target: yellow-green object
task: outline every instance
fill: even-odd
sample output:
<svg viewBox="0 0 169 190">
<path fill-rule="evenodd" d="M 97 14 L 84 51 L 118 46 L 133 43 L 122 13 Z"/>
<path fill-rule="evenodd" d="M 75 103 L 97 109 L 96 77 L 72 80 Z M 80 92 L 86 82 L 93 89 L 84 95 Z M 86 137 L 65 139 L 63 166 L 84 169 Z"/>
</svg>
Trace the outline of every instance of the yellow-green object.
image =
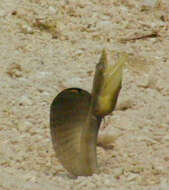
<svg viewBox="0 0 169 190">
<path fill-rule="evenodd" d="M 53 145 L 56 153 L 57 157 L 65 168 L 72 174 L 76 176 L 89 176 L 93 174 L 98 172 L 97 167 L 97 156 L 96 151 L 97 137 L 100 124 L 103 117 L 108 114 L 112 112 L 115 107 L 120 89 L 121 89 L 122 75 L 122 71 L 124 63 L 126 60 L 126 56 L 120 55 L 116 58 L 116 62 L 117 63 L 113 64 L 108 61 L 106 52 L 104 49 L 100 60 L 96 67 L 96 71 L 94 79 L 92 92 L 91 94 L 86 91 L 82 89 L 76 88 L 69 88 L 64 90 L 56 96 L 51 105 L 50 114 L 50 126 Z"/>
</svg>

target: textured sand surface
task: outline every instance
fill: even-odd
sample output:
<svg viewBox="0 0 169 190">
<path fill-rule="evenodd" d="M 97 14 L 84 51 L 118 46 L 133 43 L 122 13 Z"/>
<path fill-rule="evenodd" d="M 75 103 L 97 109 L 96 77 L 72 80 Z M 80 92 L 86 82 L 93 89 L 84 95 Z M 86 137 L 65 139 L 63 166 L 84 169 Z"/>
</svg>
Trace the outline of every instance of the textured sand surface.
<svg viewBox="0 0 169 190">
<path fill-rule="evenodd" d="M 169 0 L 145 0 L 141 1 L 127 0 L 88 0 L 84 1 L 68 0 L 51 1 L 47 0 L 0 0 L 0 110 L 0 190 L 45 190 L 68 189 L 83 190 L 89 189 L 136 190 L 169 190 L 169 185 L 169 53 Z M 55 157 L 52 146 L 49 128 L 49 107 L 54 97 L 62 90 L 69 87 L 79 87 L 90 91 L 95 67 L 100 57 L 101 51 L 105 47 L 110 51 L 126 52 L 133 55 L 133 63 L 124 70 L 123 87 L 121 91 L 116 110 L 109 116 L 105 120 L 100 131 L 99 142 L 102 146 L 98 146 L 98 159 L 100 174 L 89 177 L 79 177 L 75 179 L 67 173 Z M 126 39 L 137 38 L 154 33 L 154 37 L 132 40 Z"/>
</svg>

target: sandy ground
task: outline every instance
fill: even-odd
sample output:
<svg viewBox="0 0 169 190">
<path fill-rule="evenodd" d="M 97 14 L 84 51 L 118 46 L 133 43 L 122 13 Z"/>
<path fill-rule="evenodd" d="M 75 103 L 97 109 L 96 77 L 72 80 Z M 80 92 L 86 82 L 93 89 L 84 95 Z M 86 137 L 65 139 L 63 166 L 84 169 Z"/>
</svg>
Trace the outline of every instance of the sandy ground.
<svg viewBox="0 0 169 190">
<path fill-rule="evenodd" d="M 136 190 L 169 190 L 169 185 L 169 53 L 169 0 L 146 0 L 142 1 L 126 0 L 84 0 L 61 0 L 57 1 L 43 0 L 0 0 L 0 7 L 0 115 L 0 190 L 45 190 L 68 189 L 83 190 L 89 189 Z M 113 114 L 107 117 L 103 123 L 100 134 L 99 141 L 102 145 L 110 144 L 109 148 L 98 147 L 99 174 L 88 177 L 80 177 L 73 179 L 56 159 L 52 146 L 49 128 L 49 107 L 54 97 L 62 90 L 69 87 L 79 87 L 90 91 L 96 63 L 98 62 L 101 52 L 104 47 L 111 50 L 133 54 L 135 62 L 124 70 L 123 88 L 122 88 L 116 109 Z M 149 35 L 149 37 L 141 39 L 129 40 L 129 39 Z M 141 58 L 147 60 L 141 62 Z"/>
</svg>

